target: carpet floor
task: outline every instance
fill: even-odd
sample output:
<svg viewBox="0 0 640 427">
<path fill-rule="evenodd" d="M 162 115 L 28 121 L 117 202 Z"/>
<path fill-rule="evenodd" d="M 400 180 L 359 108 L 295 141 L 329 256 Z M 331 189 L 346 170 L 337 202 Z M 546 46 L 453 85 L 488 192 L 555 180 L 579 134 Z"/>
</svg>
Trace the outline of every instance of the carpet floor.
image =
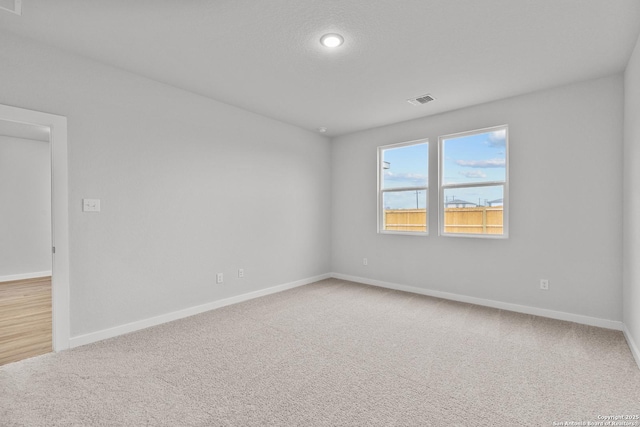
<svg viewBox="0 0 640 427">
<path fill-rule="evenodd" d="M 640 373 L 621 332 L 330 279 L 60 353 L 44 355 L 0 367 L 0 426 L 353 426 L 547 426 L 606 421 L 604 417 L 640 414 Z"/>
</svg>

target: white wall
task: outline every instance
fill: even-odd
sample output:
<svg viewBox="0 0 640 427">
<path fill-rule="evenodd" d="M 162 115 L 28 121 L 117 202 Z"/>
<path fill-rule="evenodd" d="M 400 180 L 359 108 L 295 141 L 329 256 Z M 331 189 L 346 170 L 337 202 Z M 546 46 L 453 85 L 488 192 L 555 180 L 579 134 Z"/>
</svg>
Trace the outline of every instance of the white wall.
<svg viewBox="0 0 640 427">
<path fill-rule="evenodd" d="M 75 336 L 332 271 L 406 285 L 613 320 L 622 320 L 622 156 L 623 78 L 616 75 L 336 138 L 331 144 L 325 137 L 4 33 L 0 39 L 0 103 L 67 116 L 69 120 L 71 269 L 71 336 Z M 376 146 L 427 137 L 431 139 L 431 184 L 437 183 L 437 136 L 501 124 L 510 125 L 511 182 L 511 219 L 509 240 L 490 240 L 437 237 L 436 215 L 431 214 L 428 238 L 376 234 Z M 638 307 L 638 279 L 626 268 L 625 319 L 637 338 L 640 325 L 628 307 Z M 630 97 L 631 73 L 637 94 L 637 50 L 626 76 L 627 106 L 636 100 L 627 113 L 637 117 L 637 97 Z M 637 155 L 637 124 L 627 125 L 626 162 L 632 162 L 630 150 Z M 81 213 L 81 198 L 101 198 L 101 214 Z M 551 291 L 538 291 L 538 279 L 550 278 Z M 214 285 L 215 272 L 225 272 L 225 285 Z M 639 247 L 640 238 L 626 239 L 626 247 Z M 436 208 L 437 190 L 432 186 L 429 203 Z M 235 279 L 236 268 L 245 268 L 245 279 Z M 627 202 L 625 213 L 639 212 Z M 362 257 L 369 257 L 369 266 L 362 266 Z M 626 234 L 635 226 L 628 219 Z M 630 251 L 624 259 L 637 259 Z"/>
<path fill-rule="evenodd" d="M 622 320 L 622 196 L 622 151 L 623 79 L 618 75 L 517 97 L 447 113 L 356 133 L 334 139 L 332 153 L 332 267 L 337 273 L 414 287 L 616 321 Z M 510 146 L 510 234 L 509 240 L 443 237 L 437 236 L 437 136 L 503 124 L 509 124 Z M 430 138 L 430 237 L 376 234 L 376 146 L 425 138 Z M 542 278 L 550 279 L 550 291 L 540 291 L 538 281 Z M 368 257 L 368 267 L 362 264 L 362 257 Z"/>
<path fill-rule="evenodd" d="M 0 38 L 0 100 L 4 104 L 68 116 L 70 211 L 71 336 L 76 336 L 241 294 L 330 272 L 330 144 L 328 138 L 199 96 L 4 33 Z M 102 202 L 102 213 L 81 213 L 81 198 L 99 198 Z M 215 285 L 215 272 L 225 272 L 225 284 Z M 237 268 L 245 268 L 245 279 L 237 279 Z"/>
<path fill-rule="evenodd" d="M 51 270 L 51 168 L 49 143 L 0 135 L 0 277 L 46 272 Z"/>
<path fill-rule="evenodd" d="M 624 158 L 624 277 L 623 300 L 624 323 L 627 329 L 627 335 L 635 344 L 635 355 L 640 366 L 640 291 L 640 37 L 625 72 Z"/>
</svg>

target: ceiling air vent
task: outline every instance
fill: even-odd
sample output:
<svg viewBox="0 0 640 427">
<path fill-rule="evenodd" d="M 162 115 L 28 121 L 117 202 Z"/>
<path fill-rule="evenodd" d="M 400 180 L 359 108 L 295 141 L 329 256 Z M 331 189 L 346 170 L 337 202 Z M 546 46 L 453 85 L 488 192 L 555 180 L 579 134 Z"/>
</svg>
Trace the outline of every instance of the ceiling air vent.
<svg viewBox="0 0 640 427">
<path fill-rule="evenodd" d="M 411 104 L 417 106 L 423 105 L 435 100 L 435 99 L 432 95 L 428 94 L 424 95 L 423 95 L 416 98 L 408 99 L 407 101 Z"/>
<path fill-rule="evenodd" d="M 22 0 L 0 0 L 0 10 L 5 10 L 13 13 L 19 15 L 21 15 L 21 6 Z"/>
</svg>

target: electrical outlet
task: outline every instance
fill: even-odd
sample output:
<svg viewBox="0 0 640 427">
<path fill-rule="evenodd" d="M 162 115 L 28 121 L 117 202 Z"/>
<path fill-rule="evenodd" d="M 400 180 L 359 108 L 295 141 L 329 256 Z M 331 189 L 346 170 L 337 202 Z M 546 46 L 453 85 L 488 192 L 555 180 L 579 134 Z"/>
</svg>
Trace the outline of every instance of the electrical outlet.
<svg viewBox="0 0 640 427">
<path fill-rule="evenodd" d="M 549 280 L 547 279 L 541 279 L 540 282 L 540 289 L 543 290 L 549 290 Z"/>
<path fill-rule="evenodd" d="M 223 283 L 223 273 L 217 273 L 216 276 L 216 283 L 219 284 Z"/>
<path fill-rule="evenodd" d="M 363 258 L 363 265 L 367 266 L 368 264 L 368 260 L 367 258 Z"/>
<path fill-rule="evenodd" d="M 244 270 L 242 269 L 238 269 L 238 278 L 243 278 L 244 276 Z"/>
</svg>

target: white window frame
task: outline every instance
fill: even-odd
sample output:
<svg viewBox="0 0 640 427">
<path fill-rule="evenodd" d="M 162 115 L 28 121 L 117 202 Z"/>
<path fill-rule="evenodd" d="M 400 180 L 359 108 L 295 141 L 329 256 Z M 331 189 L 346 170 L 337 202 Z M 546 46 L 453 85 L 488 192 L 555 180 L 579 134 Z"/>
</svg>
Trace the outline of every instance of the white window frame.
<svg viewBox="0 0 640 427">
<path fill-rule="evenodd" d="M 377 147 L 377 203 L 378 207 L 377 212 L 377 233 L 382 234 L 409 235 L 416 236 L 429 236 L 429 224 L 429 162 L 427 156 L 427 185 L 423 186 L 405 187 L 389 189 L 383 189 L 383 159 L 382 152 L 385 150 L 421 144 L 427 144 L 427 153 L 429 149 L 429 138 L 422 139 L 386 145 Z M 410 191 L 425 190 L 426 204 L 425 208 L 426 214 L 426 231 L 411 231 L 389 230 L 384 230 L 384 217 L 383 194 L 389 192 Z"/>
<path fill-rule="evenodd" d="M 439 208 L 439 236 L 450 237 L 465 237 L 491 239 L 507 239 L 509 235 L 509 132 L 508 125 L 500 125 L 486 128 L 439 136 L 438 141 L 438 176 L 439 198 L 438 202 Z M 491 181 L 479 183 L 444 184 L 443 151 L 444 140 L 497 131 L 500 130 L 505 130 L 505 181 Z M 448 189 L 478 187 L 487 187 L 489 186 L 503 186 L 503 234 L 456 233 L 445 232 L 445 208 L 444 191 Z"/>
</svg>

